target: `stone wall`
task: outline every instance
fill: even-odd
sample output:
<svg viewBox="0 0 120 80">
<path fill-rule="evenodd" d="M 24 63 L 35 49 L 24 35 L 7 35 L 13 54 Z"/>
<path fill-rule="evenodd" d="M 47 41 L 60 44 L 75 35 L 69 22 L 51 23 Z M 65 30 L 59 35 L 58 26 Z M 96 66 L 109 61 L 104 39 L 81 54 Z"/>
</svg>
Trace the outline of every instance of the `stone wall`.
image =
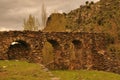
<svg viewBox="0 0 120 80">
<path fill-rule="evenodd" d="M 106 47 L 107 43 L 105 36 L 105 34 L 101 33 L 94 33 L 76 32 L 43 32 L 37 31 L 39 32 L 27 31 L 12 31 L 8 32 L 0 32 L 0 58 L 1 60 L 6 59 L 13 59 L 26 60 L 32 62 L 43 63 L 43 58 L 42 49 L 46 41 L 47 42 L 48 42 L 53 46 L 54 50 L 54 60 L 44 65 L 50 69 L 71 69 L 69 70 L 78 69 L 88 69 L 103 70 L 112 71 L 111 68 L 113 66 L 109 66 L 114 62 L 111 63 L 110 58 L 109 60 L 110 57 L 106 51 Z M 117 63 L 116 67 L 120 66 Z M 117 71 L 119 70 L 113 70 L 113 72 Z M 15 44 L 15 41 L 16 42 L 18 43 Z M 118 69 L 120 70 L 119 68 L 116 69 Z M 118 71 L 117 73 L 119 73 Z M 14 45 L 13 43 L 14 42 Z"/>
</svg>

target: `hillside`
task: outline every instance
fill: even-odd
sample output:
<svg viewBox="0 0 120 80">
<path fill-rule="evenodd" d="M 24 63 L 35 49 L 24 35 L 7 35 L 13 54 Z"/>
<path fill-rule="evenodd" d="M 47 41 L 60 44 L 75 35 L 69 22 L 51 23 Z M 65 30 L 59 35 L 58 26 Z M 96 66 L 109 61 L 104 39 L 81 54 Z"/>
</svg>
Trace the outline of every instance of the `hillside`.
<svg viewBox="0 0 120 80">
<path fill-rule="evenodd" d="M 100 1 L 96 3 L 92 2 L 86 2 L 86 5 L 82 5 L 77 9 L 73 10 L 70 12 L 66 14 L 66 13 L 61 14 L 57 13 L 53 13 L 48 19 L 46 24 L 47 24 L 44 30 L 42 31 L 51 31 L 49 32 L 53 31 L 57 32 L 62 31 L 78 31 L 95 32 L 106 32 L 112 34 L 110 35 L 115 35 L 116 33 L 119 34 L 120 30 L 119 32 L 120 24 L 120 0 L 100 0 Z"/>
<path fill-rule="evenodd" d="M 114 27 L 115 30 L 117 26 L 117 29 L 120 25 L 119 21 L 120 22 L 119 16 L 120 18 L 120 2 L 119 2 L 120 0 L 101 0 L 100 2 L 93 4 L 95 3 L 89 2 L 85 4 L 87 5 L 83 6 L 79 6 L 81 7 L 77 9 L 73 11 L 72 11 L 66 16 L 68 21 L 71 21 L 70 24 L 68 22 L 68 27 L 66 27 L 72 31 L 76 31 L 78 30 L 80 31 L 99 32 L 107 32 L 107 31 L 112 29 L 113 30 L 112 28 Z M 73 26 L 70 26 L 71 25 Z"/>
<path fill-rule="evenodd" d="M 69 12 L 70 13 L 64 13 L 62 14 L 58 13 L 54 13 L 50 15 L 48 19 L 46 24 L 47 24 L 43 31 L 52 32 L 66 32 L 64 31 L 71 32 L 90 32 L 103 33 L 107 33 L 108 35 L 108 37 L 107 38 L 110 43 L 109 47 L 108 45 L 108 50 L 111 51 L 117 52 L 118 50 L 120 53 L 120 48 L 119 44 L 120 40 L 120 0 L 101 0 L 97 3 L 91 2 L 86 1 L 86 5 L 82 5 L 78 8 Z"/>
</svg>

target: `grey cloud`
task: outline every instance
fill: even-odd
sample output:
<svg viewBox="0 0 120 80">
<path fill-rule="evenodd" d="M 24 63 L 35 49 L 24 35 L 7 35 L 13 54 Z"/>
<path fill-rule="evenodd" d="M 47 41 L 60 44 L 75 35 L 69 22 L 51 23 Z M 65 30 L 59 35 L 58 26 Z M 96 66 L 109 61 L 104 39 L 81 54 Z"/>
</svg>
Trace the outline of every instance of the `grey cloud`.
<svg viewBox="0 0 120 80">
<path fill-rule="evenodd" d="M 62 11 L 69 12 L 69 11 L 78 7 L 82 4 L 84 4 L 86 0 L 0 0 L 0 29 L 6 29 L 6 28 L 10 29 L 14 29 L 18 30 L 22 29 L 22 25 L 23 21 L 24 18 L 28 17 L 29 14 L 31 14 L 35 16 L 39 19 L 40 22 L 41 20 L 41 5 L 44 3 L 46 7 L 47 13 L 49 14 L 55 10 L 60 11 Z M 96 1 L 98 0 L 93 0 Z"/>
</svg>

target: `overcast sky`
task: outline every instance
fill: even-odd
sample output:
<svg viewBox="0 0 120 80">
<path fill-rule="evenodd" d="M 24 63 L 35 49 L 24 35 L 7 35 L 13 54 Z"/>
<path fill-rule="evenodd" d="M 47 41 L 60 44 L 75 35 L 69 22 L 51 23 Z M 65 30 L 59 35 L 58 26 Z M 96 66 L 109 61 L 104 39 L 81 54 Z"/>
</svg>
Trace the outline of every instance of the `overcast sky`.
<svg viewBox="0 0 120 80">
<path fill-rule="evenodd" d="M 41 22 L 41 7 L 44 2 L 45 5 L 47 14 L 49 15 L 53 12 L 55 11 L 60 12 L 68 12 L 79 7 L 79 6 L 84 4 L 86 0 L 0 0 L 0 31 L 7 30 L 23 30 L 23 28 L 22 27 L 24 18 L 27 18 L 29 14 L 31 14 L 36 17 L 38 18 L 39 22 Z M 90 1 L 100 1 L 98 0 L 87 0 Z"/>
</svg>

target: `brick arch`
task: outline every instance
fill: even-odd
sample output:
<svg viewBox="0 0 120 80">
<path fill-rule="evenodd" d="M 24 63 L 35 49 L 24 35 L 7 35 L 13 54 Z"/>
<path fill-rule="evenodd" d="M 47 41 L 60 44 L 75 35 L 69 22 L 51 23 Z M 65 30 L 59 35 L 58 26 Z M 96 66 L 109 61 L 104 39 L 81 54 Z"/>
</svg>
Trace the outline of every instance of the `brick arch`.
<svg viewBox="0 0 120 80">
<path fill-rule="evenodd" d="M 10 60 L 17 59 L 21 60 L 24 59 L 28 59 L 28 57 L 31 51 L 31 47 L 29 43 L 27 41 L 20 39 L 16 40 L 13 40 L 13 41 L 9 43 L 6 53 L 7 53 L 7 58 Z"/>
</svg>

